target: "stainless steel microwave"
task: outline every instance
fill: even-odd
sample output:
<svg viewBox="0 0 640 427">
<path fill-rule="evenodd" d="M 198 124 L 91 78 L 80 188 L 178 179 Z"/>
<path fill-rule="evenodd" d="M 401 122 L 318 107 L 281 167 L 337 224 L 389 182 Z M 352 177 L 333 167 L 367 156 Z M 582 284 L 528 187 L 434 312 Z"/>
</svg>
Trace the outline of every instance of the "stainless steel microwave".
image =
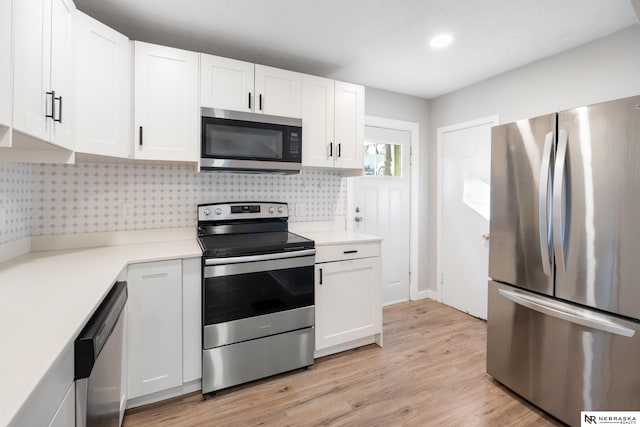
<svg viewBox="0 0 640 427">
<path fill-rule="evenodd" d="M 201 158 L 200 167 L 201 171 L 270 173 L 291 174 L 300 173 L 302 158 L 302 119 L 207 108 L 201 108 Z"/>
</svg>

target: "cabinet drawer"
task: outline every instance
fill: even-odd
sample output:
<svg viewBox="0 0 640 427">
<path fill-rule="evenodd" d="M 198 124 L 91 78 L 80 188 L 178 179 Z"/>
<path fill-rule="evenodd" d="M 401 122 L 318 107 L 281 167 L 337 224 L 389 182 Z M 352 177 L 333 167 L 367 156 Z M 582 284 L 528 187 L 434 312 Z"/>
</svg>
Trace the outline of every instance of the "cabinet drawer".
<svg viewBox="0 0 640 427">
<path fill-rule="evenodd" d="M 316 247 L 316 257 L 315 262 L 319 263 L 346 260 L 380 256 L 380 242 L 369 242 L 367 243 L 348 243 L 332 245 L 320 246 Z"/>
</svg>

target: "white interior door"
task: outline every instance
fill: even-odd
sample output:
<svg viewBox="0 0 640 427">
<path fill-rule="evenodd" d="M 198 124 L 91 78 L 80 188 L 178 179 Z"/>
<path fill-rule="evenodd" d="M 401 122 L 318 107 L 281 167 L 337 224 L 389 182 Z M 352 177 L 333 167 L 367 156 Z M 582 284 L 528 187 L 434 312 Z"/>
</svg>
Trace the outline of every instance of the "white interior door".
<svg viewBox="0 0 640 427">
<path fill-rule="evenodd" d="M 487 296 L 490 202 L 490 170 L 491 126 L 497 124 L 497 117 L 438 130 L 442 157 L 441 162 L 441 178 L 442 188 L 440 228 L 441 284 L 440 293 L 442 302 L 474 316 L 487 319 Z"/>
<path fill-rule="evenodd" d="M 365 175 L 354 179 L 354 210 L 348 219 L 354 222 L 353 231 L 380 236 L 382 240 L 381 268 L 382 282 L 382 301 L 383 305 L 409 300 L 410 238 L 410 145 L 411 135 L 408 131 L 369 126 L 365 126 Z"/>
</svg>

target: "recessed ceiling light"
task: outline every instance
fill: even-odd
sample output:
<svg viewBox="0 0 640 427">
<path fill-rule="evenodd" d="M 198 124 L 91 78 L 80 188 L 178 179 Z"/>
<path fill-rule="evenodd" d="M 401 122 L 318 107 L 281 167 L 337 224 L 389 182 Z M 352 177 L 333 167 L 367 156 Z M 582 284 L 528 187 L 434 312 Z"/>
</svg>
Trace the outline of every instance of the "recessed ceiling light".
<svg viewBox="0 0 640 427">
<path fill-rule="evenodd" d="M 451 43 L 453 39 L 451 35 L 445 34 L 441 34 L 431 39 L 430 44 L 432 47 L 437 48 L 443 48 L 447 46 Z"/>
</svg>

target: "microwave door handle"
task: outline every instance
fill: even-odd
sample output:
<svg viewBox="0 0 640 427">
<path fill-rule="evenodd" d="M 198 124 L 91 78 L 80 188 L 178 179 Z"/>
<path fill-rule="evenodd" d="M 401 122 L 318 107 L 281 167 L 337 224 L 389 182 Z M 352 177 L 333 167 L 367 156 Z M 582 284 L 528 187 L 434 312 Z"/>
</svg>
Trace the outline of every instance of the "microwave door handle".
<svg viewBox="0 0 640 427">
<path fill-rule="evenodd" d="M 248 95 L 248 109 L 251 110 L 251 92 L 249 92 Z"/>
</svg>

